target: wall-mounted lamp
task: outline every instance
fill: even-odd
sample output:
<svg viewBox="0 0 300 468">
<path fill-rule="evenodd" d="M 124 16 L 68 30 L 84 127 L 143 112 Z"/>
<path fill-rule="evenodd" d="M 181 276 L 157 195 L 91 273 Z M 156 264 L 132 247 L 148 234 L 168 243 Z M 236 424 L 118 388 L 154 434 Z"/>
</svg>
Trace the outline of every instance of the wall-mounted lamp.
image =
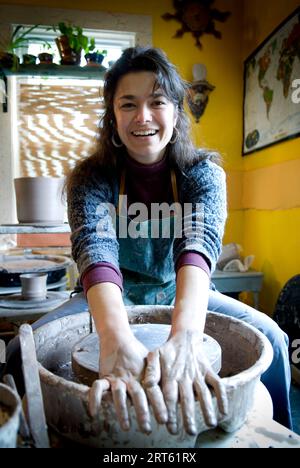
<svg viewBox="0 0 300 468">
<path fill-rule="evenodd" d="M 187 96 L 187 101 L 191 112 L 195 119 L 197 124 L 199 122 L 200 118 L 204 113 L 209 99 L 210 92 L 214 90 L 215 86 L 212 85 L 206 80 L 207 72 L 205 65 L 201 64 L 194 64 L 193 67 L 193 81 L 190 85 L 188 89 Z"/>
</svg>

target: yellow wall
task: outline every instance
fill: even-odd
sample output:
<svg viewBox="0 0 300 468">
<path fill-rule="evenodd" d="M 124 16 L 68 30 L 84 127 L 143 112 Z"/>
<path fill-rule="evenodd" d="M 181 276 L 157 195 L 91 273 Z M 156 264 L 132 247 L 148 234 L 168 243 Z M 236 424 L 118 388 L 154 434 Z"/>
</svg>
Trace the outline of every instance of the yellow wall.
<svg viewBox="0 0 300 468">
<path fill-rule="evenodd" d="M 256 257 L 255 267 L 264 272 L 264 285 L 261 297 L 261 309 L 269 314 L 273 313 L 278 295 L 283 286 L 290 277 L 300 273 L 300 138 L 280 143 L 248 156 L 244 158 L 243 190 L 244 228 L 244 246 L 246 254 L 254 253 Z M 244 1 L 243 34 L 243 60 L 247 57 L 283 20 L 299 6 L 299 2 L 295 0 L 263 0 L 263 9 L 261 0 Z"/>
<path fill-rule="evenodd" d="M 218 28 L 222 33 L 222 41 L 206 35 L 203 39 L 203 50 L 196 48 L 191 34 L 185 34 L 181 40 L 171 38 L 180 26 L 176 21 L 166 22 L 160 18 L 163 13 L 173 11 L 172 0 L 151 0 L 145 3 L 138 0 L 85 0 L 85 2 L 73 0 L 15 0 L 14 4 L 23 4 L 75 9 L 96 10 L 151 15 L 153 24 L 153 45 L 163 48 L 171 59 L 178 67 L 183 77 L 188 80 L 192 80 L 192 64 L 204 62 L 208 70 L 208 80 L 217 88 L 211 93 L 208 107 L 199 124 L 193 124 L 193 131 L 198 145 L 217 149 L 223 154 L 224 165 L 228 175 L 229 214 L 224 242 L 239 242 L 244 248 L 244 253 L 256 255 L 255 267 L 265 273 L 265 279 L 261 302 L 261 309 L 271 315 L 278 293 L 284 284 L 292 275 L 299 273 L 300 257 L 299 235 L 300 223 L 299 185 L 295 176 L 299 168 L 299 159 L 300 147 L 299 138 L 276 145 L 243 158 L 241 154 L 242 138 L 243 72 L 243 61 L 298 4 L 298 0 L 217 0 L 216 5 L 219 9 L 232 11 L 232 15 L 224 24 L 218 23 Z M 0 0 L 0 4 L 8 1 Z"/>
</svg>

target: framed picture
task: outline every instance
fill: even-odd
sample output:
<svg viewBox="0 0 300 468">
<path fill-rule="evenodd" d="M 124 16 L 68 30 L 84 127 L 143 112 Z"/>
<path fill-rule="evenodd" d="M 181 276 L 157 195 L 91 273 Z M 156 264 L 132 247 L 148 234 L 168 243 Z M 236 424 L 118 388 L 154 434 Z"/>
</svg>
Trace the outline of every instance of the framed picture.
<svg viewBox="0 0 300 468">
<path fill-rule="evenodd" d="M 279 25 L 271 34 L 244 62 L 244 89 L 243 156 L 288 139 L 294 138 L 300 135 L 300 7 Z"/>
</svg>

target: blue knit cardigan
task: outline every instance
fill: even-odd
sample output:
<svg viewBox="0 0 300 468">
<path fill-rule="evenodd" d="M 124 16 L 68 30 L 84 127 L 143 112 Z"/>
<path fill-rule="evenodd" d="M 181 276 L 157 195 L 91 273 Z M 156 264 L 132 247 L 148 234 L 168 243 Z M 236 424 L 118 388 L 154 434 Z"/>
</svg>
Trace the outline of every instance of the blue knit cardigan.
<svg viewBox="0 0 300 468">
<path fill-rule="evenodd" d="M 115 207 L 118 205 L 119 187 L 119 176 L 116 172 L 115 176 L 102 174 L 98 171 L 94 171 L 78 185 L 73 185 L 68 195 L 68 218 L 71 229 L 72 255 L 77 264 L 80 275 L 91 265 L 100 262 L 107 262 L 119 269 L 119 246 L 118 237 L 111 212 L 107 207 L 107 202 Z M 222 240 L 227 213 L 225 173 L 222 168 L 209 159 L 203 159 L 184 171 L 176 170 L 179 200 L 181 204 L 188 203 L 193 203 L 193 215 L 190 221 L 193 234 L 173 239 L 173 257 L 175 265 L 181 253 L 191 251 L 203 254 L 210 263 L 212 273 L 221 252 Z M 202 215 L 196 212 L 201 207 Z"/>
</svg>

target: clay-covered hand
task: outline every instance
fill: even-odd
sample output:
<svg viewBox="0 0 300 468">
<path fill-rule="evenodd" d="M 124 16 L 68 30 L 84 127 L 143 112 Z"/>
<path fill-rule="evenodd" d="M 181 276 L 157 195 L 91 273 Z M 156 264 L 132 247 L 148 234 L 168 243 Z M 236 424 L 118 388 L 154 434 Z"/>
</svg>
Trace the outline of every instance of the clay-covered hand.
<svg viewBox="0 0 300 468">
<path fill-rule="evenodd" d="M 170 433 L 175 435 L 178 431 L 177 414 L 176 410 L 179 399 L 181 406 L 184 426 L 187 432 L 192 435 L 197 434 L 195 418 L 195 394 L 200 403 L 205 422 L 210 427 L 215 427 L 217 423 L 217 417 L 213 406 L 211 393 L 207 385 L 212 387 L 216 396 L 220 413 L 224 416 L 228 410 L 228 405 L 225 387 L 222 381 L 212 368 L 203 351 L 203 337 L 200 332 L 188 330 L 178 332 L 171 336 L 163 346 L 148 355 L 144 383 L 147 395 L 151 402 L 155 413 L 159 410 L 155 402 L 160 400 L 159 394 L 164 397 L 168 413 L 168 419 L 167 426 Z M 153 401 L 152 394 L 156 394 Z"/>
<path fill-rule="evenodd" d="M 140 383 L 144 376 L 145 364 L 148 351 L 133 335 L 121 343 L 116 343 L 113 351 L 107 354 L 105 347 L 101 346 L 100 359 L 100 378 L 94 382 L 90 391 L 89 402 L 89 409 L 92 416 L 96 415 L 100 409 L 103 391 L 111 390 L 118 420 L 123 430 L 129 430 L 130 426 L 130 421 L 127 406 L 127 393 L 129 394 L 135 409 L 138 423 L 141 431 L 147 433 L 151 432 L 150 416 L 148 404 L 145 392 Z"/>
</svg>

